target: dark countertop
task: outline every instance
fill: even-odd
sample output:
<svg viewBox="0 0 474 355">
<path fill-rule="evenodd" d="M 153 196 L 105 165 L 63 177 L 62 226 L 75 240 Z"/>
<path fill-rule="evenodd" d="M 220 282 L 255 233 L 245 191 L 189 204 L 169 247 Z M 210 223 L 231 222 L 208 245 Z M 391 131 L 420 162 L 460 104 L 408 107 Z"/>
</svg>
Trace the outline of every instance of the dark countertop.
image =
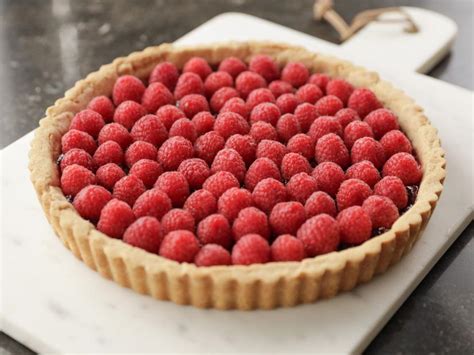
<svg viewBox="0 0 474 355">
<path fill-rule="evenodd" d="M 231 11 L 248 13 L 330 41 L 337 41 L 336 33 L 326 24 L 312 21 L 312 0 L 294 1 L 254 0 L 143 0 L 139 1 L 87 0 L 78 1 L 66 0 L 2 0 L 0 4 L 0 110 L 1 135 L 0 148 L 4 147 L 35 128 L 45 109 L 77 80 L 116 57 L 150 45 L 173 41 L 219 13 Z M 474 233 L 474 224 L 471 223 L 368 347 L 365 353 L 444 353 L 469 354 L 474 352 L 474 327 L 472 319 L 474 314 L 474 286 L 472 275 L 474 244 L 472 240 Z M 473 3 L 466 0 L 445 1 L 439 0 L 414 0 L 410 1 L 382 0 L 346 1 L 338 0 L 335 8 L 348 20 L 359 11 L 370 8 L 400 5 L 416 6 L 437 11 L 453 18 L 459 26 L 459 34 L 452 51 L 429 75 L 468 89 L 473 90 Z M 4 334 L 0 332 L 0 354 L 32 354 L 31 351 Z"/>
</svg>

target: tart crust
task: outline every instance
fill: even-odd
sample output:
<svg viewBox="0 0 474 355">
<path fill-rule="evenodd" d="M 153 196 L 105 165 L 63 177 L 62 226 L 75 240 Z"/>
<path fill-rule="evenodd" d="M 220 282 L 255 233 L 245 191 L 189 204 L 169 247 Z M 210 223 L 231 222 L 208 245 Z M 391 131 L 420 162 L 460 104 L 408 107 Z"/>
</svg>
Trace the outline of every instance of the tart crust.
<svg viewBox="0 0 474 355">
<path fill-rule="evenodd" d="M 52 106 L 48 108 L 36 131 L 30 152 L 31 179 L 46 215 L 55 232 L 76 257 L 105 277 L 143 294 L 148 294 L 158 299 L 205 308 L 232 309 L 268 309 L 292 306 L 334 296 L 340 292 L 351 290 L 358 284 L 370 281 L 375 275 L 383 273 L 411 249 L 429 220 L 441 193 L 446 172 L 444 155 L 437 132 L 415 102 L 401 91 L 379 78 L 377 74 L 336 58 L 310 52 L 301 47 L 269 42 L 229 42 L 199 46 L 179 46 L 164 44 L 117 59 L 81 80 Z M 301 61 L 313 72 L 322 72 L 345 79 L 357 87 L 366 87 L 372 90 L 383 104 L 398 116 L 400 126 L 411 141 L 423 170 L 423 177 L 415 204 L 395 222 L 390 230 L 356 247 L 294 262 L 274 262 L 244 266 L 227 266 L 197 267 L 193 264 L 178 263 L 144 251 L 107 236 L 97 230 L 95 226 L 80 216 L 61 191 L 59 173 L 56 161 L 61 152 L 61 137 L 67 131 L 73 115 L 84 108 L 91 99 L 100 95 L 110 96 L 115 82 L 120 75 L 133 74 L 145 80 L 156 64 L 165 60 L 174 62 L 180 69 L 191 56 L 202 56 L 213 65 L 232 55 L 247 61 L 255 54 L 266 54 L 274 58 L 280 66 L 289 61 Z"/>
</svg>

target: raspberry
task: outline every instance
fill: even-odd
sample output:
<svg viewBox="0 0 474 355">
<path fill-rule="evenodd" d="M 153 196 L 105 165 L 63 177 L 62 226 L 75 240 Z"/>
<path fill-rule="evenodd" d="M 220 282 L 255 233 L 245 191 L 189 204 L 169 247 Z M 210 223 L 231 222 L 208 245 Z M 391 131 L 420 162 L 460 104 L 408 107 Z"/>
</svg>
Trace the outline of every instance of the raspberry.
<svg viewBox="0 0 474 355">
<path fill-rule="evenodd" d="M 380 176 L 379 172 L 371 162 L 365 160 L 357 163 L 351 166 L 347 169 L 346 174 L 347 178 L 352 178 L 361 180 L 368 184 L 372 189 L 376 183 L 380 180 Z"/>
<path fill-rule="evenodd" d="M 73 164 L 68 166 L 63 170 L 61 178 L 61 187 L 64 195 L 74 196 L 85 187 L 96 183 L 96 176 L 91 171 L 84 167 L 76 164 Z"/>
<path fill-rule="evenodd" d="M 306 134 L 301 133 L 295 135 L 291 137 L 287 144 L 287 148 L 289 152 L 297 153 L 302 155 L 304 157 L 309 160 L 314 157 L 314 148 L 315 146 L 313 140 Z"/>
<path fill-rule="evenodd" d="M 387 109 L 381 108 L 371 112 L 365 117 L 364 121 L 369 124 L 373 132 L 376 139 L 380 139 L 384 134 L 392 130 L 397 130 L 399 127 L 397 118 L 394 113 Z"/>
<path fill-rule="evenodd" d="M 176 136 L 170 138 L 162 144 L 158 151 L 158 160 L 161 164 L 165 170 L 173 170 L 177 169 L 180 163 L 185 160 L 193 157 L 194 151 L 192 143 L 188 140 L 180 136 Z"/>
<path fill-rule="evenodd" d="M 159 108 L 168 104 L 175 104 L 175 98 L 171 92 L 166 86 L 159 82 L 155 82 L 150 84 L 145 91 L 142 98 L 142 104 L 149 113 L 155 113 Z"/>
<path fill-rule="evenodd" d="M 81 149 L 73 148 L 63 155 L 60 161 L 60 167 L 62 172 L 66 167 L 70 165 L 75 164 L 82 166 L 89 170 L 93 171 L 93 160 L 91 156 L 86 151 Z"/>
<path fill-rule="evenodd" d="M 402 209 L 406 207 L 408 203 L 408 197 L 407 192 L 402 180 L 395 176 L 386 176 L 379 181 L 374 187 L 374 194 L 377 195 L 384 196 L 392 200 L 398 209 Z"/>
<path fill-rule="evenodd" d="M 156 115 L 160 120 L 163 124 L 167 130 L 169 130 L 174 122 L 181 118 L 185 118 L 186 117 L 184 113 L 174 105 L 167 105 L 160 107 L 156 113 Z"/>
<path fill-rule="evenodd" d="M 242 62 L 243 61 L 238 58 L 234 57 L 227 57 L 220 63 L 218 69 L 219 71 L 223 71 L 228 73 L 234 78 L 235 78 L 241 73 L 247 70 L 247 68 L 246 64 Z"/>
<path fill-rule="evenodd" d="M 369 215 L 372 222 L 372 226 L 374 229 L 381 228 L 390 228 L 395 221 L 399 218 L 399 213 L 397 208 L 393 202 L 388 197 L 374 195 L 367 198 L 362 205 L 362 207 L 367 214 Z"/>
<path fill-rule="evenodd" d="M 273 126 L 276 126 L 278 120 L 281 115 L 279 108 L 275 104 L 271 103 L 261 103 L 252 109 L 250 116 L 250 123 L 254 123 L 258 121 L 263 121 L 269 123 Z"/>
<path fill-rule="evenodd" d="M 350 149 L 358 139 L 365 137 L 373 138 L 373 133 L 371 127 L 365 122 L 357 120 L 348 124 L 344 130 L 344 141 L 347 147 Z"/>
<path fill-rule="evenodd" d="M 201 57 L 193 57 L 186 62 L 183 68 L 183 73 L 187 73 L 189 72 L 194 73 L 200 76 L 202 80 L 206 79 L 208 75 L 212 73 L 212 69 L 211 68 L 205 59 Z"/>
<path fill-rule="evenodd" d="M 402 152 L 396 154 L 389 158 L 383 167 L 383 176 L 395 176 L 400 178 L 406 186 L 410 185 L 414 185 L 418 184 L 421 180 L 422 176 L 422 172 L 420 167 L 415 159 L 411 154 Z"/>
<path fill-rule="evenodd" d="M 250 128 L 247 121 L 243 117 L 236 113 L 230 112 L 225 112 L 218 115 L 214 124 L 214 130 L 219 134 L 226 140 L 231 136 L 235 134 L 241 134 L 243 135 L 248 133 Z"/>
<path fill-rule="evenodd" d="M 308 103 L 304 103 L 297 106 L 294 112 L 295 116 L 299 122 L 300 123 L 301 131 L 304 133 L 306 133 L 312 124 L 317 118 L 319 116 L 317 110 L 315 106 Z"/>
<path fill-rule="evenodd" d="M 346 208 L 356 205 L 360 206 L 368 197 L 372 195 L 372 191 L 369 185 L 362 181 L 357 179 L 348 179 L 341 184 L 337 193 L 336 198 L 338 209 L 340 212 Z"/>
<path fill-rule="evenodd" d="M 159 163 L 154 160 L 147 159 L 143 159 L 136 162 L 131 168 L 129 174 L 138 177 L 144 184 L 148 188 L 152 188 L 155 183 L 157 179 L 163 172 L 163 170 Z"/>
<path fill-rule="evenodd" d="M 309 173 L 311 172 L 311 167 L 307 159 L 301 155 L 297 153 L 292 153 L 290 152 L 285 155 L 282 160 L 281 167 L 281 172 L 284 179 L 288 180 L 294 175 L 302 172 Z"/>
<path fill-rule="evenodd" d="M 158 254 L 163 238 L 162 228 L 160 222 L 156 218 L 148 216 L 138 218 L 138 219 L 127 228 L 123 236 L 124 242 L 133 246 L 138 247 L 152 253 Z"/>
<path fill-rule="evenodd" d="M 79 112 L 74 116 L 71 122 L 69 129 L 74 129 L 85 132 L 92 136 L 93 138 L 97 138 L 98 134 L 105 124 L 102 116 L 98 113 L 91 110 L 87 109 Z"/>
<path fill-rule="evenodd" d="M 258 208 L 269 214 L 275 205 L 281 202 L 287 201 L 287 190 L 285 186 L 279 181 L 275 179 L 271 178 L 267 178 L 260 181 L 255 187 L 252 193 L 252 197 L 255 204 Z"/>
<path fill-rule="evenodd" d="M 181 118 L 174 122 L 169 131 L 169 137 L 182 137 L 186 139 L 192 143 L 196 140 L 197 136 L 197 133 L 193 123 L 188 119 L 186 118 Z"/>
<path fill-rule="evenodd" d="M 235 265 L 248 265 L 261 263 L 265 263 L 269 261 L 271 256 L 270 247 L 266 239 L 261 236 L 257 234 L 248 234 L 239 239 L 232 249 L 232 263 Z"/>
<path fill-rule="evenodd" d="M 177 230 L 169 233 L 164 237 L 159 250 L 159 255 L 166 258 L 179 262 L 184 262 L 191 263 L 200 250 L 199 242 L 193 233 L 189 231 L 185 230 Z"/>
<path fill-rule="evenodd" d="M 231 223 L 235 219 L 240 211 L 245 208 L 253 205 L 252 195 L 249 191 L 245 189 L 235 188 L 231 188 L 224 192 L 218 199 L 217 208 L 220 214 L 224 215 Z"/>
<path fill-rule="evenodd" d="M 338 97 L 331 95 L 327 95 L 329 96 L 325 96 L 316 102 L 315 107 L 317 111 L 320 116 L 333 116 L 340 110 L 344 107 L 343 103 Z"/>
<path fill-rule="evenodd" d="M 276 129 L 279 137 L 281 141 L 286 142 L 296 135 L 300 132 L 300 126 L 298 121 L 294 115 L 288 113 L 282 115 L 277 122 Z"/>
<path fill-rule="evenodd" d="M 174 64 L 169 62 L 163 62 L 158 64 L 157 64 L 151 73 L 149 79 L 149 83 L 159 82 L 166 86 L 169 90 L 173 91 L 175 87 L 178 80 L 179 74 L 178 70 Z"/>
<path fill-rule="evenodd" d="M 335 217 L 337 213 L 336 205 L 334 200 L 325 192 L 321 191 L 316 191 L 310 195 L 307 199 L 305 204 L 305 208 L 306 214 L 308 218 L 314 216 L 325 213 L 333 217 Z"/>
<path fill-rule="evenodd" d="M 365 118 L 370 112 L 382 107 L 381 103 L 378 100 L 375 95 L 371 90 L 364 88 L 356 88 L 350 96 L 348 102 L 347 106 L 352 109 L 353 109 L 358 113 L 361 118 Z"/>
<path fill-rule="evenodd" d="M 117 106 L 123 102 L 130 100 L 136 102 L 140 102 L 143 95 L 145 91 L 145 87 L 143 83 L 137 77 L 130 75 L 123 75 L 117 79 L 114 85 L 112 95 L 114 103 Z"/>
<path fill-rule="evenodd" d="M 231 188 L 236 187 L 240 187 L 239 181 L 237 179 L 234 175 L 226 171 L 220 171 L 210 176 L 203 184 L 203 189 L 204 189 L 210 192 L 217 198 L 218 198 L 226 191 Z"/>
<path fill-rule="evenodd" d="M 343 129 L 349 124 L 354 121 L 360 121 L 360 118 L 355 110 L 348 108 L 343 108 L 336 113 L 335 117 L 338 121 Z"/>
<path fill-rule="evenodd" d="M 210 100 L 210 105 L 211 109 L 215 112 L 220 112 L 220 111 L 227 101 L 233 98 L 239 97 L 239 94 L 237 90 L 231 87 L 224 87 L 219 89 L 212 95 L 212 96 Z"/>
<path fill-rule="evenodd" d="M 344 79 L 337 79 L 337 78 L 329 81 L 326 86 L 326 94 L 328 95 L 332 95 L 337 97 L 341 100 L 343 104 L 347 104 L 347 102 L 350 96 L 354 90 L 354 87 Z"/>
<path fill-rule="evenodd" d="M 380 139 L 380 143 L 384 150 L 386 158 L 388 158 L 397 153 L 403 152 L 410 153 L 412 152 L 412 146 L 410 142 L 404 133 L 398 130 L 393 130 L 388 132 Z"/>
<path fill-rule="evenodd" d="M 285 202 L 277 203 L 273 208 L 270 214 L 269 219 L 270 224 L 275 235 L 287 234 L 291 234 L 295 235 L 299 228 L 304 223 L 306 219 L 306 215 L 304 207 L 300 202 L 291 201 L 289 202 Z"/>
<path fill-rule="evenodd" d="M 293 175 L 287 184 L 287 192 L 291 199 L 300 202 L 304 204 L 309 197 L 318 189 L 317 182 L 314 178 L 306 173 L 300 173 Z"/>
<path fill-rule="evenodd" d="M 197 189 L 201 188 L 203 184 L 210 175 L 210 170 L 207 164 L 203 159 L 196 158 L 184 160 L 178 167 L 178 172 L 182 173 L 185 177 L 191 189 Z"/>
<path fill-rule="evenodd" d="M 337 135 L 333 133 L 325 135 L 318 140 L 315 147 L 315 158 L 318 164 L 329 161 L 337 164 L 344 168 L 348 166 L 350 162 L 350 158 L 349 153 L 341 138 Z"/>
<path fill-rule="evenodd" d="M 162 228 L 165 235 L 172 231 L 177 230 L 188 230 L 194 233 L 195 227 L 195 222 L 194 218 L 190 212 L 183 209 L 176 209 L 171 210 L 164 215 L 161 221 Z"/>
<path fill-rule="evenodd" d="M 276 141 L 266 140 L 262 140 L 258 145 L 256 153 L 256 158 L 267 158 L 271 160 L 278 166 L 280 166 L 282 160 L 287 151 L 286 147 L 281 143 Z"/>
<path fill-rule="evenodd" d="M 308 82 L 309 83 L 317 85 L 323 92 L 325 92 L 327 85 L 331 79 L 327 74 L 320 73 L 317 73 L 313 74 L 309 77 Z"/>
<path fill-rule="evenodd" d="M 94 111 L 100 114 L 105 122 L 111 122 L 113 118 L 115 107 L 110 99 L 106 96 L 101 95 L 103 96 L 98 96 L 92 99 L 87 106 L 87 109 Z"/>
<path fill-rule="evenodd" d="M 195 257 L 194 262 L 197 266 L 201 267 L 223 265 L 231 265 L 232 261 L 230 253 L 220 245 L 212 244 L 208 244 L 204 246 L 200 250 Z"/>
<path fill-rule="evenodd" d="M 342 128 L 338 121 L 334 117 L 328 116 L 321 116 L 313 122 L 307 134 L 312 138 L 315 143 L 322 137 L 327 134 L 332 133 L 342 136 Z"/>
<path fill-rule="evenodd" d="M 315 167 L 311 175 L 316 179 L 319 189 L 327 193 L 333 197 L 335 197 L 338 190 L 341 184 L 345 179 L 345 174 L 341 167 L 335 163 L 331 162 L 323 162 Z"/>
<path fill-rule="evenodd" d="M 228 73 L 223 71 L 219 71 L 210 74 L 206 79 L 204 83 L 204 87 L 205 93 L 207 97 L 211 97 L 217 90 L 223 87 L 233 87 L 233 80 L 232 76 Z"/>
<path fill-rule="evenodd" d="M 354 144 L 351 149 L 351 158 L 353 164 L 365 160 L 372 162 L 377 169 L 380 169 L 383 165 L 385 161 L 385 154 L 382 146 L 379 142 L 374 139 L 370 137 L 364 137 L 357 140 Z"/>
<path fill-rule="evenodd" d="M 174 90 L 174 96 L 176 100 L 180 100 L 183 97 L 190 94 L 197 94 L 204 95 L 204 85 L 202 80 L 200 76 L 191 72 L 187 72 L 189 73 L 184 73 L 179 77 Z"/>
<path fill-rule="evenodd" d="M 246 101 L 247 105 L 251 111 L 255 106 L 256 106 L 262 103 L 268 102 L 271 103 L 275 103 L 275 98 L 272 92 L 267 88 L 260 88 L 252 91 L 248 96 Z"/>
<path fill-rule="evenodd" d="M 133 206 L 135 202 L 146 190 L 145 186 L 140 179 L 133 175 L 129 175 L 122 178 L 114 184 L 113 193 L 113 197 L 126 202 L 131 206 Z"/>
<path fill-rule="evenodd" d="M 102 166 L 97 169 L 96 174 L 98 184 L 102 185 L 109 190 L 112 191 L 117 181 L 118 181 L 126 175 L 122 168 L 117 165 L 118 164 L 110 163 Z"/>
<path fill-rule="evenodd" d="M 182 173 L 175 171 L 170 171 L 164 173 L 158 177 L 154 186 L 154 187 L 159 189 L 166 193 L 175 207 L 181 207 L 184 203 L 186 199 L 190 194 L 189 185 L 186 178 Z"/>
<path fill-rule="evenodd" d="M 135 163 L 142 159 L 156 160 L 157 154 L 157 150 L 151 143 L 140 141 L 138 141 L 129 146 L 125 153 L 125 161 L 128 167 L 132 167 Z"/>
<path fill-rule="evenodd" d="M 73 201 L 73 205 L 81 217 L 89 220 L 94 222 L 99 220 L 100 213 L 103 208 L 112 198 L 111 193 L 104 188 L 100 186 L 96 185 L 88 185 L 79 192 L 75 197 Z"/>
<path fill-rule="evenodd" d="M 234 97 L 225 102 L 220 111 L 220 113 L 228 112 L 232 112 L 236 113 L 240 115 L 246 119 L 249 117 L 250 111 L 249 107 L 248 106 L 245 102 L 244 100 L 239 97 Z"/>
<path fill-rule="evenodd" d="M 123 101 L 116 109 L 114 115 L 114 122 L 120 124 L 126 128 L 127 130 L 131 130 L 133 126 L 139 119 L 147 114 L 146 108 L 134 101 Z"/>
<path fill-rule="evenodd" d="M 117 199 L 112 199 L 105 205 L 100 214 L 100 217 L 97 225 L 97 229 L 110 237 L 115 238 L 121 239 L 125 231 L 135 220 L 135 216 L 130 206 L 126 203 Z"/>
<path fill-rule="evenodd" d="M 249 135 L 245 135 L 235 134 L 230 137 L 226 140 L 225 147 L 228 148 L 233 149 L 238 152 L 244 161 L 247 166 L 251 164 L 255 158 L 256 151 L 257 149 L 257 145 L 254 139 Z"/>
<path fill-rule="evenodd" d="M 206 217 L 216 212 L 217 208 L 217 203 L 216 199 L 213 194 L 206 190 L 201 189 L 194 192 L 189 196 L 184 205 L 184 209 L 189 211 L 194 217 L 196 222 L 200 221 Z"/>
<path fill-rule="evenodd" d="M 297 98 L 302 102 L 306 102 L 312 104 L 314 104 L 320 99 L 324 96 L 322 91 L 321 90 L 317 85 L 313 84 L 305 84 L 298 89 L 296 93 Z"/>
<path fill-rule="evenodd" d="M 300 103 L 301 103 L 297 96 L 291 93 L 286 93 L 288 94 L 283 94 L 277 98 L 276 103 L 277 106 L 282 114 L 289 113 L 294 113 L 297 107 Z"/>
<path fill-rule="evenodd" d="M 266 139 L 267 140 L 277 140 L 277 132 L 274 126 L 273 126 L 269 123 L 261 121 L 257 121 L 259 122 L 256 122 L 251 126 L 249 134 L 250 134 L 257 144 L 261 141 Z"/>
<path fill-rule="evenodd" d="M 84 150 L 90 155 L 94 154 L 97 147 L 95 142 L 93 138 L 88 134 L 79 130 L 71 129 L 63 135 L 61 140 L 62 150 L 63 153 L 67 153 L 70 150 L 75 148 Z"/>
<path fill-rule="evenodd" d="M 126 150 L 132 142 L 132 138 L 130 134 L 126 128 L 120 124 L 116 123 L 111 123 L 104 126 L 99 133 L 98 140 L 99 146 L 107 141 L 115 141 L 120 145 L 122 149 Z"/>
<path fill-rule="evenodd" d="M 211 214 L 202 220 L 199 224 L 197 228 L 197 235 L 199 240 L 203 245 L 208 244 L 216 244 L 228 249 L 232 242 L 231 237 L 231 227 L 228 220 L 223 215 L 219 214 Z"/>
<path fill-rule="evenodd" d="M 250 92 L 256 89 L 266 87 L 267 84 L 264 78 L 260 75 L 254 72 L 248 71 L 244 71 L 237 76 L 235 82 L 235 87 L 240 94 L 243 99 L 246 99 Z"/>
<path fill-rule="evenodd" d="M 154 115 L 150 114 L 142 117 L 136 122 L 131 130 L 131 134 L 132 138 L 136 141 L 144 141 L 152 144 L 156 146 L 160 146 L 168 137 L 168 134 L 165 127 L 159 118 Z"/>
<path fill-rule="evenodd" d="M 285 65 L 282 71 L 281 75 L 281 79 L 289 83 L 294 87 L 299 87 L 306 83 L 309 77 L 309 72 L 307 68 L 302 63 L 298 62 L 290 62 Z"/>
<path fill-rule="evenodd" d="M 319 214 L 319 215 L 312 217 L 305 222 L 298 231 L 297 238 L 303 243 L 305 250 L 307 256 L 312 257 L 334 251 L 336 251 L 340 241 L 340 234 L 338 224 L 334 218 L 326 214 Z"/>
<path fill-rule="evenodd" d="M 266 214 L 257 208 L 253 207 L 248 207 L 243 209 L 239 212 L 237 217 L 234 221 L 232 227 L 232 232 L 233 236 L 236 241 L 245 235 L 254 233 L 260 235 L 266 239 L 270 239 L 270 230 Z"/>
<path fill-rule="evenodd" d="M 305 258 L 305 252 L 303 243 L 300 240 L 289 234 L 282 234 L 272 243 L 271 248 L 271 257 L 272 261 L 300 261 Z"/>
<path fill-rule="evenodd" d="M 96 167 L 104 165 L 108 163 L 115 163 L 121 165 L 124 158 L 124 154 L 119 144 L 113 141 L 107 141 L 98 147 L 93 156 L 93 160 Z"/>
<path fill-rule="evenodd" d="M 251 58 L 249 65 L 249 70 L 259 74 L 268 82 L 278 79 L 279 75 L 280 75 L 278 66 L 276 62 L 272 58 L 267 55 L 256 55 Z"/>
<path fill-rule="evenodd" d="M 370 238 L 372 231 L 372 224 L 370 216 L 366 213 L 362 207 L 358 206 L 352 206 L 340 212 L 337 218 L 340 234 L 341 241 L 350 245 L 357 245 L 364 242 Z"/>
<path fill-rule="evenodd" d="M 214 131 L 210 131 L 201 136 L 196 140 L 194 148 L 196 153 L 197 157 L 202 159 L 208 163 L 208 165 L 212 163 L 218 151 L 219 151 L 224 147 L 225 141 L 223 137 Z"/>
<path fill-rule="evenodd" d="M 211 170 L 214 174 L 219 171 L 227 171 L 231 173 L 240 181 L 244 180 L 246 170 L 244 161 L 237 151 L 228 148 L 222 150 L 218 152 L 211 166 Z"/>
<path fill-rule="evenodd" d="M 136 201 L 133 206 L 133 211 L 136 217 L 151 216 L 160 219 L 167 213 L 171 210 L 172 204 L 170 199 L 164 191 L 154 188 L 147 191 L 140 196 Z"/>
<path fill-rule="evenodd" d="M 204 112 L 197 113 L 191 120 L 194 126 L 197 136 L 200 136 L 208 132 L 213 130 L 215 119 L 213 115 L 209 112 L 203 111 Z"/>
<path fill-rule="evenodd" d="M 280 172 L 277 165 L 271 160 L 267 158 L 258 158 L 251 164 L 245 176 L 245 187 L 250 191 L 252 191 L 258 183 L 264 179 L 269 178 L 273 178 L 277 180 L 281 180 Z"/>
<path fill-rule="evenodd" d="M 204 111 L 209 111 L 209 105 L 206 98 L 202 95 L 196 94 L 190 94 L 181 98 L 179 102 L 179 107 L 185 114 L 190 119 L 194 117 L 198 113 Z"/>
<path fill-rule="evenodd" d="M 271 82 L 268 86 L 268 87 L 272 92 L 274 94 L 275 98 L 277 98 L 282 95 L 288 93 L 293 93 L 293 86 L 287 82 L 285 81 L 280 80 L 276 80 Z"/>
</svg>

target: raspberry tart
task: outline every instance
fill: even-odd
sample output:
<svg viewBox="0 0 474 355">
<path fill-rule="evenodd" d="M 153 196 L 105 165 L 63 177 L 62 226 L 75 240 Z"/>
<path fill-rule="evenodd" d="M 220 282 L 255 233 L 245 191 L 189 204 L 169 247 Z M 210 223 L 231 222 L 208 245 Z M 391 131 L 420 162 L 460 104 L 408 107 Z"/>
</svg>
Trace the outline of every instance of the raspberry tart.
<svg viewBox="0 0 474 355">
<path fill-rule="evenodd" d="M 165 44 L 120 58 L 80 81 L 48 110 L 35 135 L 30 154 L 31 178 L 46 215 L 58 236 L 76 257 L 108 279 L 159 299 L 200 307 L 226 309 L 266 309 L 312 302 L 347 291 L 385 271 L 411 249 L 425 226 L 439 198 L 445 174 L 444 153 L 435 129 L 412 99 L 371 72 L 335 58 L 309 52 L 300 47 L 264 42 L 232 43 L 186 47 Z"/>
</svg>

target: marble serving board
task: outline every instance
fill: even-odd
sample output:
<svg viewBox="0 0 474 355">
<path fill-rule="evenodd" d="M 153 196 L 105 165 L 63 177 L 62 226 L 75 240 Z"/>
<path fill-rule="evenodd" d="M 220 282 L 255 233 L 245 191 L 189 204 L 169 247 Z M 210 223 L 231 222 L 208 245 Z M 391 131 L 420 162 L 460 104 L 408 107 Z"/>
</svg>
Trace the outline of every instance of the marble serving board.
<svg viewBox="0 0 474 355">
<path fill-rule="evenodd" d="M 134 353 L 153 352 L 176 353 L 242 352 L 267 353 L 297 353 L 306 352 L 357 353 L 363 350 L 472 219 L 473 211 L 472 180 L 473 153 L 472 139 L 473 93 L 468 91 L 416 73 L 378 69 L 383 77 L 402 88 L 420 104 L 439 131 L 448 158 L 448 174 L 441 199 L 423 235 L 409 254 L 387 272 L 368 283 L 332 299 L 293 308 L 250 312 L 203 310 L 158 301 L 131 291 L 103 278 L 74 257 L 55 236 L 40 207 L 29 179 L 27 155 L 32 132 L 1 151 L 1 230 L 0 297 L 2 330 L 30 348 L 42 353 Z M 196 43 L 232 39 L 276 39 L 305 46 L 309 49 L 332 53 L 365 65 L 363 55 L 351 55 L 342 48 L 307 35 L 249 16 L 238 14 L 226 14 L 217 17 L 182 38 L 179 43 Z M 412 65 L 412 70 L 419 69 L 434 57 L 430 55 L 421 65 Z"/>
</svg>

